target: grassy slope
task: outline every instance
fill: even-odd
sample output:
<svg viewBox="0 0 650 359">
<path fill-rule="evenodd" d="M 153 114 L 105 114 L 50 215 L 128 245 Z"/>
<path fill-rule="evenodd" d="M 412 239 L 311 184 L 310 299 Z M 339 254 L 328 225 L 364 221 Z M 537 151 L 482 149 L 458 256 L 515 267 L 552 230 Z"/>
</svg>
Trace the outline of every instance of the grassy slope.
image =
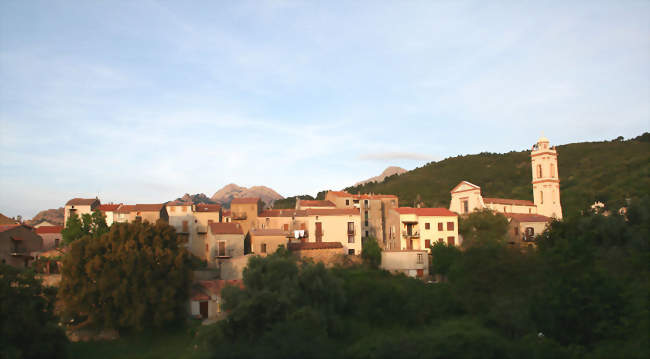
<svg viewBox="0 0 650 359">
<path fill-rule="evenodd" d="M 625 198 L 642 196 L 650 193 L 650 135 L 645 134 L 633 140 L 578 143 L 558 146 L 559 173 L 561 182 L 561 199 L 565 215 L 575 213 L 598 200 L 605 202 L 614 209 L 624 205 Z M 447 207 L 450 200 L 450 190 L 462 180 L 466 180 L 480 186 L 484 196 L 532 200 L 530 151 L 517 152 L 513 151 L 505 154 L 483 153 L 475 155 L 459 156 L 428 164 L 399 176 L 389 177 L 385 182 L 345 188 L 352 193 L 363 192 L 387 193 L 399 195 L 401 206 L 412 205 L 418 193 L 426 205 Z"/>
</svg>

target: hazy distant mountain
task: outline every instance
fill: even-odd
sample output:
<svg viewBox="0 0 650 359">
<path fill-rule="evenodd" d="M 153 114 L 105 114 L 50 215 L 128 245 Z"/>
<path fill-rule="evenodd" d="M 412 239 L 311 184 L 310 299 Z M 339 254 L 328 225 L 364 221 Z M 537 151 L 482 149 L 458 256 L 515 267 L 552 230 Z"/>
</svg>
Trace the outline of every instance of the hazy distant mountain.
<svg viewBox="0 0 650 359">
<path fill-rule="evenodd" d="M 363 181 L 361 181 L 355 184 L 355 186 L 357 186 L 372 182 L 383 182 L 385 178 L 396 174 L 399 175 L 408 171 L 400 167 L 395 166 L 391 166 L 389 167 L 388 167 L 378 176 L 373 177 Z"/>
<path fill-rule="evenodd" d="M 64 219 L 64 209 L 65 208 L 61 207 L 57 209 L 50 209 L 41 211 L 35 216 L 30 220 L 25 222 L 26 224 L 31 225 L 35 225 L 44 221 L 46 221 L 55 225 L 63 225 Z"/>
<path fill-rule="evenodd" d="M 177 198 L 176 201 L 191 202 L 195 204 L 202 203 L 212 204 L 217 203 L 214 201 L 209 197 L 203 193 L 202 193 L 191 195 L 187 193 L 181 197 Z"/>
<path fill-rule="evenodd" d="M 273 206 L 274 201 L 285 198 L 272 189 L 264 186 L 255 186 L 248 188 L 239 186 L 235 184 L 228 184 L 216 192 L 211 198 L 212 201 L 216 202 L 228 207 L 233 198 L 252 197 L 258 197 L 269 206 Z"/>
</svg>

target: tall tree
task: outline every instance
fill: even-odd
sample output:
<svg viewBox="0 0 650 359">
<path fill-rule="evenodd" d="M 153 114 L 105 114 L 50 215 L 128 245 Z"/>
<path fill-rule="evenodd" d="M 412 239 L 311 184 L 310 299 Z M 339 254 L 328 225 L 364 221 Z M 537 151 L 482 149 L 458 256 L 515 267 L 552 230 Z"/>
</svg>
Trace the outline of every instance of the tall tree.
<svg viewBox="0 0 650 359">
<path fill-rule="evenodd" d="M 371 268 L 376 269 L 381 265 L 382 256 L 381 249 L 378 244 L 376 239 L 373 235 L 366 238 L 366 239 L 363 245 L 361 256 L 365 264 Z"/>
<path fill-rule="evenodd" d="M 108 232 L 96 238 L 85 236 L 70 245 L 70 249 L 63 262 L 62 275 L 59 294 L 65 305 L 66 313 L 74 317 L 86 312 L 90 323 L 109 328 L 124 329 L 132 328 L 139 329 L 150 326 L 160 327 L 183 318 L 185 314 L 185 307 L 192 275 L 188 252 L 172 227 L 163 221 L 152 224 L 146 222 L 136 221 L 132 223 L 115 223 Z"/>
</svg>

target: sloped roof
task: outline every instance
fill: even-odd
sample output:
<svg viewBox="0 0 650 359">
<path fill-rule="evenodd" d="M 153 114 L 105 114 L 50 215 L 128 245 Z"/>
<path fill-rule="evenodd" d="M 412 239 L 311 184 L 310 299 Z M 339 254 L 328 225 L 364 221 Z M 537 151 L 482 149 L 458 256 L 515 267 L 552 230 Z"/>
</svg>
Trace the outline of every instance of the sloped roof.
<svg viewBox="0 0 650 359">
<path fill-rule="evenodd" d="M 535 206 L 535 204 L 531 201 L 527 200 L 509 199 L 499 198 L 495 198 L 483 197 L 483 202 L 485 203 L 502 204 L 509 205 L 530 206 Z"/>
<path fill-rule="evenodd" d="M 514 219 L 520 222 L 550 222 L 553 218 L 542 215 L 536 214 L 530 214 L 508 213 L 503 213 L 506 217 Z"/>
<path fill-rule="evenodd" d="M 20 226 L 20 224 L 8 224 L 6 225 L 0 225 L 0 232 L 4 232 L 6 231 Z"/>
<path fill-rule="evenodd" d="M 231 201 L 231 205 L 234 204 L 257 204 L 260 199 L 259 197 L 244 197 L 240 198 L 235 198 Z"/>
<path fill-rule="evenodd" d="M 15 220 L 4 215 L 0 213 L 0 225 L 18 224 L 18 221 Z"/>
<path fill-rule="evenodd" d="M 474 184 L 467 181 L 463 180 L 450 191 L 451 192 L 453 193 L 454 192 L 462 185 L 464 184 L 468 185 L 474 189 L 479 189 L 480 191 L 480 187 Z"/>
<path fill-rule="evenodd" d="M 162 204 L 138 204 L 134 205 L 132 211 L 139 211 L 146 212 L 153 211 L 157 212 L 161 210 L 165 207 L 165 205 L 161 203 Z"/>
<path fill-rule="evenodd" d="M 119 208 L 121 204 L 102 204 L 97 207 L 98 210 L 105 212 L 115 211 Z"/>
<path fill-rule="evenodd" d="M 244 234 L 241 226 L 239 223 L 227 222 L 221 222 L 217 223 L 209 223 L 210 230 L 212 234 Z"/>
<path fill-rule="evenodd" d="M 64 227 L 62 226 L 41 226 L 36 228 L 35 229 L 36 233 L 39 234 L 44 234 L 61 233 L 61 232 Z"/>
<path fill-rule="evenodd" d="M 306 243 L 288 243 L 288 249 L 293 251 L 302 250 L 314 250 L 331 249 L 344 248 L 340 242 L 308 242 Z"/>
<path fill-rule="evenodd" d="M 166 204 L 168 206 L 192 206 L 193 204 L 192 202 L 178 201 L 171 201 Z"/>
<path fill-rule="evenodd" d="M 69 200 L 66 204 L 67 205 L 90 205 L 94 204 L 97 201 L 99 204 L 99 199 L 97 198 L 87 198 L 89 199 L 81 198 L 74 198 Z"/>
<path fill-rule="evenodd" d="M 445 208 L 423 208 L 401 207 L 392 209 L 401 214 L 414 214 L 418 216 L 434 216 L 441 217 L 439 216 L 450 217 L 457 217 L 457 214 Z"/>
</svg>

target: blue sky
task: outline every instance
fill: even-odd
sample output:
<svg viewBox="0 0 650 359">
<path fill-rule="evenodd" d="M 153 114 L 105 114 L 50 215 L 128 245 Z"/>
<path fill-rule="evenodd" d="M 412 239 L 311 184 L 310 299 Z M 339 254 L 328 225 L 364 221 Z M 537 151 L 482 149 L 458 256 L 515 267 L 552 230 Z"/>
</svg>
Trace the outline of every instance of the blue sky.
<svg viewBox="0 0 650 359">
<path fill-rule="evenodd" d="M 370 1 L 251 1 L 168 2 L 164 1 L 4 1 L 0 3 L 0 187 L 0 213 L 30 217 L 43 209 L 60 207 L 71 197 L 99 197 L 104 202 L 147 203 L 168 201 L 186 192 L 211 194 L 230 182 L 245 186 L 266 185 L 286 196 L 341 188 L 377 174 L 391 164 L 411 169 L 445 157 L 484 151 L 504 152 L 529 148 L 543 132 L 554 144 L 637 136 L 650 128 L 650 1 L 506 1 L 502 2 Z"/>
</svg>

